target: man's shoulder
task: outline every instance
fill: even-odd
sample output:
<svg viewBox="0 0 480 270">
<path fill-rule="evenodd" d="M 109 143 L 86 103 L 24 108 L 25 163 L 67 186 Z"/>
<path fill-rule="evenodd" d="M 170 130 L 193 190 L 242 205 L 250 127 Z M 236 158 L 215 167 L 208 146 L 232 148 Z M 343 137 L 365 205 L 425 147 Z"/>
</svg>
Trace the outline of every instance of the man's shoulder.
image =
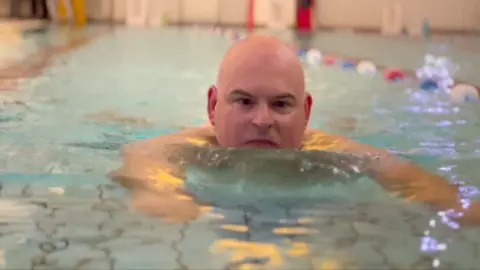
<svg viewBox="0 0 480 270">
<path fill-rule="evenodd" d="M 317 129 L 312 129 L 310 128 L 305 131 L 303 142 L 303 150 L 323 150 L 336 151 L 357 152 L 361 144 L 360 144 L 349 138 L 338 134 L 334 134 L 330 133 Z"/>
<path fill-rule="evenodd" d="M 189 143 L 197 144 L 206 143 L 211 143 L 214 137 L 213 127 L 209 125 L 205 125 L 203 126 L 195 127 L 191 127 L 185 128 L 177 132 L 158 136 L 146 139 L 135 141 L 128 144 L 124 147 L 124 150 L 134 150 L 141 149 L 148 150 L 154 150 L 164 149 L 168 145 L 179 145 Z"/>
<path fill-rule="evenodd" d="M 329 133 L 318 129 L 307 129 L 305 133 L 304 138 L 303 149 L 308 150 L 326 150 L 340 152 L 359 154 L 366 154 L 366 153 L 374 155 L 389 155 L 389 152 L 387 150 L 370 145 L 361 143 L 342 135 Z"/>
<path fill-rule="evenodd" d="M 187 128 L 177 132 L 132 142 L 124 146 L 121 154 L 123 161 L 122 170 L 116 170 L 113 175 L 136 175 L 139 171 L 143 173 L 148 168 L 152 168 L 156 167 L 167 168 L 170 172 L 175 171 L 176 167 L 171 165 L 169 159 L 173 157 L 174 153 L 178 153 L 182 146 L 194 143 L 194 140 L 201 141 L 207 141 L 207 135 L 211 134 L 210 127 L 203 126 L 199 127 Z"/>
<path fill-rule="evenodd" d="M 331 134 L 319 129 L 307 128 L 305 132 L 304 131 L 304 136 L 303 140 L 306 141 L 311 141 L 320 142 L 318 141 L 323 140 L 338 139 L 343 138 L 342 136 L 334 134 Z"/>
</svg>

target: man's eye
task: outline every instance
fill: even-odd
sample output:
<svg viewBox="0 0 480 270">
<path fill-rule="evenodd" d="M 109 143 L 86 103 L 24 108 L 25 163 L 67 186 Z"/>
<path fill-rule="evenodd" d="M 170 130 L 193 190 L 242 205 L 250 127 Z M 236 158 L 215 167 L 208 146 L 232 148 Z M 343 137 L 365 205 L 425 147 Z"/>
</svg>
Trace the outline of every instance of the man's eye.
<svg viewBox="0 0 480 270">
<path fill-rule="evenodd" d="M 281 108 L 279 109 L 285 108 L 290 106 L 290 103 L 283 101 L 275 101 L 272 105 L 276 108 Z"/>
<path fill-rule="evenodd" d="M 249 106 L 253 104 L 253 101 L 251 99 L 243 98 L 239 98 L 241 99 L 237 99 L 236 102 L 239 103 L 244 106 Z"/>
</svg>

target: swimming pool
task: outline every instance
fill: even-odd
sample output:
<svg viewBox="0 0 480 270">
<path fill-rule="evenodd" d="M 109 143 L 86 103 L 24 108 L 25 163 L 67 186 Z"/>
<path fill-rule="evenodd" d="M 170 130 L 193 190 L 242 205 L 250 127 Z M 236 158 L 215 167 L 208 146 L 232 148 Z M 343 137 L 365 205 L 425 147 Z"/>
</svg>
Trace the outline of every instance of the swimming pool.
<svg viewBox="0 0 480 270">
<path fill-rule="evenodd" d="M 320 186 L 318 196 L 331 198 L 305 208 L 277 205 L 259 209 L 216 207 L 195 220 L 182 223 L 166 223 L 129 209 L 125 190 L 104 177 L 107 172 L 119 165 L 118 150 L 124 142 L 172 132 L 186 126 L 200 124 L 206 121 L 205 106 L 206 91 L 214 79 L 218 61 L 231 42 L 205 29 L 137 29 L 117 28 L 109 34 L 95 39 L 73 51 L 61 55 L 36 78 L 31 78 L 20 84 L 18 91 L 5 93 L 10 99 L 23 101 L 28 107 L 6 104 L 0 114 L 0 148 L 5 155 L 0 156 L 1 190 L 0 205 L 2 210 L 0 266 L 9 269 L 43 268 L 74 269 L 256 269 L 260 268 L 293 269 L 433 269 L 436 259 L 440 261 L 439 268 L 475 269 L 480 263 L 480 229 L 453 229 L 441 223 L 439 217 L 421 204 L 405 202 L 388 194 L 367 178 Z M 478 160 L 478 104 L 453 104 L 441 95 L 406 91 L 413 83 L 387 83 L 380 76 L 370 77 L 332 67 L 306 67 L 308 87 L 314 97 L 311 126 L 345 134 L 364 142 L 389 148 L 433 171 L 478 186 L 475 166 Z M 428 229 L 428 234 L 447 246 L 443 251 L 422 250 L 421 244 Z M 43 38 L 48 42 L 69 42 L 60 38 L 57 30 L 52 29 L 49 35 L 38 34 L 30 39 Z M 226 185 L 220 195 L 227 197 L 235 192 Z M 301 190 L 291 189 L 292 196 L 302 196 Z M 341 125 L 356 118 L 356 126 Z M 295 42 L 290 34 L 276 33 Z"/>
</svg>

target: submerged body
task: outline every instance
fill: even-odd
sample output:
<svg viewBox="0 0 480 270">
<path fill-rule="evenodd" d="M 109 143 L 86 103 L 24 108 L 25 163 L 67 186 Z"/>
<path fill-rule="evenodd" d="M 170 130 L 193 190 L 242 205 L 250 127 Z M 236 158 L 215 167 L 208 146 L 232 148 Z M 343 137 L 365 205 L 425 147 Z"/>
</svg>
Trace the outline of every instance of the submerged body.
<svg viewBox="0 0 480 270">
<path fill-rule="evenodd" d="M 185 167 L 192 165 L 202 167 L 213 167 L 217 168 L 224 165 L 217 162 L 210 162 L 209 158 L 199 157 L 199 149 L 206 149 L 219 147 L 212 126 L 194 127 L 177 133 L 135 142 L 126 146 L 123 155 L 124 159 L 122 167 L 111 174 L 113 179 L 132 190 L 134 206 L 142 211 L 163 217 L 168 220 L 183 221 L 196 218 L 202 211 L 202 203 L 185 194 L 184 180 L 185 176 Z M 369 176 L 384 188 L 409 201 L 425 202 L 437 210 L 454 209 L 465 214 L 460 220 L 467 224 L 479 224 L 478 205 L 474 203 L 469 209 L 462 209 L 456 186 L 449 183 L 439 176 L 425 171 L 421 168 L 384 150 L 357 143 L 347 138 L 341 136 L 325 133 L 318 130 L 307 130 L 304 137 L 300 151 L 310 152 L 314 155 L 332 157 L 329 153 L 353 156 L 351 160 L 360 161 L 355 164 L 343 164 L 330 160 L 321 159 L 323 164 L 343 171 L 350 169 L 352 173 L 359 173 Z M 297 175 L 298 186 L 302 186 L 302 180 L 311 179 L 312 175 L 320 181 L 324 176 L 325 171 L 314 168 L 303 174 L 298 168 L 293 166 L 290 171 Z M 288 185 L 285 175 L 275 171 L 276 181 L 267 183 L 280 188 L 284 185 Z M 272 163 L 283 166 L 287 163 L 295 163 L 295 161 L 284 159 L 277 154 L 278 160 L 273 153 L 269 158 Z M 333 177 L 333 173 L 325 177 Z M 265 183 L 256 182 L 260 186 Z M 227 164 L 233 170 L 232 164 Z M 239 160 L 246 161 L 245 157 Z"/>
</svg>

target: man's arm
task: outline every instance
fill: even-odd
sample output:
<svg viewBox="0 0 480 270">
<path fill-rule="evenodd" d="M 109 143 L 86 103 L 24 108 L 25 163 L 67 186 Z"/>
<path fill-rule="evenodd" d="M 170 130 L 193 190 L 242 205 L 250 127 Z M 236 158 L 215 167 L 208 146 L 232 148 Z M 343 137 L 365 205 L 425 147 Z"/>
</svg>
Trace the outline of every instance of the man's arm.
<svg viewBox="0 0 480 270">
<path fill-rule="evenodd" d="M 427 171 L 415 164 L 390 153 L 380 153 L 379 158 L 373 158 L 368 173 L 382 186 L 386 189 L 396 193 L 408 200 L 415 201 L 423 201 L 432 207 L 437 211 L 446 211 L 451 209 L 456 213 L 460 213 L 462 216 L 454 220 L 466 225 L 480 225 L 480 205 L 478 201 L 474 201 L 467 207 L 463 208 L 460 195 L 458 190 L 458 186 L 448 182 L 446 179 L 436 174 Z M 357 146 L 361 148 L 364 147 L 366 151 L 373 150 L 370 146 Z"/>
<path fill-rule="evenodd" d="M 182 168 L 173 164 L 168 159 L 169 152 L 164 150 L 166 141 L 170 141 L 167 135 L 160 137 L 144 140 L 126 145 L 122 150 L 121 159 L 122 157 L 122 164 L 119 168 L 109 173 L 109 177 L 114 181 L 129 189 L 139 189 L 143 188 L 153 190 L 157 181 L 162 183 L 163 179 L 156 179 L 156 174 L 164 172 L 172 177 L 182 179 L 183 175 Z"/>
<path fill-rule="evenodd" d="M 109 175 L 112 179 L 127 187 L 138 187 L 142 186 L 147 187 L 151 185 L 152 173 L 159 172 L 167 173 L 173 177 L 183 179 L 183 167 L 177 162 L 171 160 L 180 152 L 183 145 L 190 144 L 210 143 L 212 139 L 210 135 L 213 134 L 212 130 L 210 126 L 202 126 L 195 128 L 186 128 L 179 132 L 138 141 L 125 145 L 121 153 L 122 163 L 120 168 L 111 172 Z"/>
<path fill-rule="evenodd" d="M 380 184 L 383 188 L 411 201 L 423 201 L 438 211 L 445 211 L 451 209 L 458 213 L 463 213 L 463 217 L 455 220 L 467 225 L 480 225 L 480 204 L 474 201 L 468 208 L 463 209 L 457 186 L 448 182 L 446 179 L 436 174 L 427 171 L 419 166 L 396 155 L 384 149 L 377 148 L 369 145 L 361 144 L 343 136 L 332 135 L 317 131 L 309 130 L 310 137 L 314 138 L 324 150 L 336 151 L 350 153 L 368 157 L 369 161 L 367 166 L 366 173 Z M 312 137 L 313 132 L 318 134 Z"/>
<path fill-rule="evenodd" d="M 122 157 L 122 164 L 120 168 L 111 172 L 109 175 L 112 180 L 122 185 L 130 190 L 132 195 L 131 202 L 134 208 L 149 215 L 160 216 L 167 220 L 180 222 L 196 218 L 201 212 L 201 207 L 194 202 L 194 199 L 183 193 L 184 177 L 184 173 L 183 168 L 180 164 L 173 162 L 170 158 L 175 156 L 175 151 L 179 149 L 183 144 L 201 141 L 198 137 L 208 133 L 208 130 L 194 128 L 190 128 L 177 133 L 139 141 L 126 145 L 123 150 Z"/>
</svg>

